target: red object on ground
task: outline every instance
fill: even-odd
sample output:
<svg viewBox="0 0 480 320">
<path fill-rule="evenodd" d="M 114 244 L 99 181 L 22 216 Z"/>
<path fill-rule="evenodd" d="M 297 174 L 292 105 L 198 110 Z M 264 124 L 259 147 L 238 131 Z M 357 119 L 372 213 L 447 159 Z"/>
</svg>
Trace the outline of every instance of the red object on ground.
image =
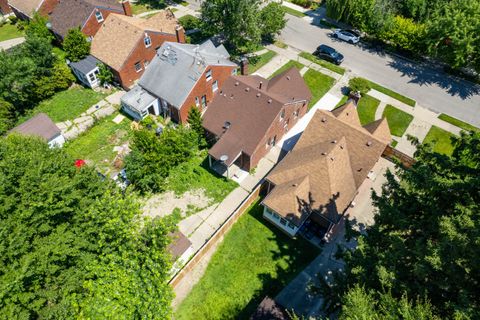
<svg viewBox="0 0 480 320">
<path fill-rule="evenodd" d="M 86 163 L 85 161 L 81 159 L 76 159 L 74 165 L 78 168 L 79 168 L 85 165 Z"/>
</svg>

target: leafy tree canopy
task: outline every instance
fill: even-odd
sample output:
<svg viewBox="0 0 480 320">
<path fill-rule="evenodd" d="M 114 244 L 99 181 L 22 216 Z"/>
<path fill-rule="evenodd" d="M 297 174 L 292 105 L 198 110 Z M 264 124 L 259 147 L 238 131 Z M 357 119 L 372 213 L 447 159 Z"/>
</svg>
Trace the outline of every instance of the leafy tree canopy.
<svg viewBox="0 0 480 320">
<path fill-rule="evenodd" d="M 42 16 L 38 12 L 34 12 L 32 19 L 26 24 L 25 32 L 27 37 L 36 37 L 41 38 L 46 40 L 50 43 L 54 39 L 53 35 L 47 27 L 48 19 Z"/>
<path fill-rule="evenodd" d="M 67 59 L 74 62 L 78 61 L 84 58 L 89 54 L 90 50 L 90 42 L 88 42 L 86 36 L 81 32 L 79 28 L 73 28 L 75 29 L 70 29 L 64 39 L 63 44 L 63 49 L 65 50 Z"/>
<path fill-rule="evenodd" d="M 74 161 L 62 149 L 49 149 L 46 143 L 34 138 L 11 135 L 0 142 L 0 319 L 65 319 L 78 318 L 101 319 L 169 319 L 171 312 L 169 304 L 173 294 L 166 281 L 170 266 L 169 257 L 165 250 L 170 229 L 161 219 L 150 220 L 142 217 L 136 200 L 128 194 L 124 196 L 112 182 L 101 180 L 92 168 L 85 167 L 78 169 L 73 165 Z"/>
</svg>

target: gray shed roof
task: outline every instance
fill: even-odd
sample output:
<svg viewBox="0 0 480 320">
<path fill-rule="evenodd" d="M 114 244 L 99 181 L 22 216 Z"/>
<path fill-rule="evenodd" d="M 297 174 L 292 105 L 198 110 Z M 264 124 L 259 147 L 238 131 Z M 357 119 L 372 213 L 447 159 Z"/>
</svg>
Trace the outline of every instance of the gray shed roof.
<svg viewBox="0 0 480 320">
<path fill-rule="evenodd" d="M 41 113 L 12 129 L 11 132 L 15 132 L 26 135 L 31 135 L 40 137 L 44 139 L 48 142 L 54 138 L 61 134 L 61 131 L 49 117 L 45 113 Z"/>
<path fill-rule="evenodd" d="M 157 99 L 139 86 L 136 86 L 121 97 L 121 101 L 131 107 L 140 112 L 154 102 Z"/>
<path fill-rule="evenodd" d="M 70 65 L 73 69 L 74 68 L 82 73 L 86 75 L 87 74 L 97 68 L 97 64 L 101 62 L 100 61 L 91 55 L 88 55 L 88 56 L 81 60 L 77 62 L 71 62 Z"/>
<path fill-rule="evenodd" d="M 157 54 L 148 67 L 139 82 L 139 85 L 167 102 L 176 108 L 180 108 L 199 78 L 208 66 L 218 65 L 235 66 L 237 65 L 229 60 L 229 55 L 223 45 L 217 47 L 209 40 L 200 45 L 184 44 L 170 42 L 166 42 L 157 50 Z"/>
</svg>

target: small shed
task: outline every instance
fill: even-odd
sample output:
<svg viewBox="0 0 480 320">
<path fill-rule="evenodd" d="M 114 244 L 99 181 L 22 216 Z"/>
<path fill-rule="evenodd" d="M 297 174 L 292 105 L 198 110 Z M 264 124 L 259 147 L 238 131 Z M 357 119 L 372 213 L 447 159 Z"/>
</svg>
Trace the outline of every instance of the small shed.
<svg viewBox="0 0 480 320">
<path fill-rule="evenodd" d="M 48 143 L 51 148 L 56 146 L 61 148 L 65 142 L 65 139 L 61 131 L 51 119 L 44 113 L 41 113 L 12 129 L 10 132 L 15 132 L 24 135 L 35 136 L 39 137 L 43 139 Z"/>
<path fill-rule="evenodd" d="M 167 250 L 171 255 L 173 259 L 173 266 L 170 272 L 172 276 L 176 274 L 188 261 L 193 254 L 193 249 L 191 241 L 180 231 L 176 231 L 168 235 L 172 238 L 172 242 L 168 245 Z"/>
<path fill-rule="evenodd" d="M 90 54 L 88 56 L 81 60 L 77 62 L 70 62 L 69 65 L 73 72 L 79 80 L 81 82 L 85 85 L 91 88 L 99 87 L 100 83 L 98 78 L 99 70 L 98 64 L 102 62 Z"/>
</svg>

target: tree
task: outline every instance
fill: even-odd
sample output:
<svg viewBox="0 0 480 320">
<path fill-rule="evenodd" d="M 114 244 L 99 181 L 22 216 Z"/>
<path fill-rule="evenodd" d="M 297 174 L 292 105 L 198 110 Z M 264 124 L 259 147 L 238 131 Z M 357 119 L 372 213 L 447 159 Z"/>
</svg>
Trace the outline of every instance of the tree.
<svg viewBox="0 0 480 320">
<path fill-rule="evenodd" d="M 35 36 L 27 36 L 25 42 L 15 50 L 13 54 L 15 55 L 17 59 L 22 59 L 27 57 L 31 59 L 34 63 L 36 67 L 35 72 L 37 76 L 50 75 L 53 66 L 56 60 L 56 58 L 53 52 L 53 48 L 49 41 L 43 38 Z"/>
<path fill-rule="evenodd" d="M 262 34 L 262 38 L 270 42 L 274 40 L 276 35 L 278 35 L 285 26 L 287 21 L 284 16 L 285 15 L 285 11 L 283 7 L 280 3 L 275 2 L 271 2 L 262 9 L 260 13 L 260 17 Z"/>
<path fill-rule="evenodd" d="M 113 82 L 113 75 L 110 69 L 106 65 L 102 63 L 98 63 L 99 72 L 97 76 L 100 81 L 100 84 L 103 85 L 108 84 Z"/>
<path fill-rule="evenodd" d="M 100 179 L 93 168 L 85 167 L 78 169 L 73 165 L 74 160 L 60 148 L 50 149 L 45 142 L 35 138 L 10 135 L 0 141 L 0 264 L 2 268 L 0 274 L 0 318 L 45 319 L 99 318 L 104 319 L 130 318 L 169 319 L 171 314 L 170 305 L 172 293 L 167 281 L 170 264 L 166 248 L 170 230 L 161 219 L 146 219 L 141 215 L 139 203 L 131 194 L 123 195 L 113 182 Z"/>
<path fill-rule="evenodd" d="M 400 16 L 396 16 L 391 19 L 390 23 L 386 24 L 378 36 L 383 40 L 388 42 L 399 49 L 407 50 L 412 52 L 416 51 L 419 52 L 423 51 L 423 46 L 425 34 L 425 27 L 423 24 L 415 23 L 412 19 L 404 18 Z"/>
<path fill-rule="evenodd" d="M 205 147 L 206 145 L 205 135 L 205 131 L 202 124 L 202 116 L 200 110 L 196 107 L 194 106 L 193 105 L 188 114 L 188 120 L 187 120 L 189 124 L 191 129 L 197 134 L 198 138 L 198 143 L 200 147 Z"/>
<path fill-rule="evenodd" d="M 43 100 L 48 98 L 55 94 L 56 92 L 61 91 L 68 89 L 75 79 L 69 67 L 63 62 L 57 61 L 53 67 L 52 74 L 51 76 L 46 76 L 42 77 L 35 81 L 35 87 L 34 91 L 38 98 L 38 99 Z"/>
<path fill-rule="evenodd" d="M 89 54 L 90 50 L 90 42 L 88 42 L 86 36 L 81 32 L 79 28 L 75 28 L 69 30 L 63 42 L 63 48 L 66 52 L 66 57 L 71 61 L 75 62 L 80 60 L 84 58 Z"/>
<path fill-rule="evenodd" d="M 40 38 L 46 40 L 50 44 L 54 38 L 52 33 L 50 31 L 47 26 L 48 20 L 37 12 L 34 12 L 32 19 L 28 23 L 25 29 L 26 37 L 33 37 Z"/>
<path fill-rule="evenodd" d="M 202 2 L 201 11 L 202 29 L 211 34 L 220 34 L 224 36 L 229 47 L 237 53 L 242 53 L 250 51 L 260 44 L 262 34 L 260 16 L 260 0 L 209 0 Z"/>
<path fill-rule="evenodd" d="M 453 155 L 449 156 L 434 153 L 430 145 L 417 145 L 416 162 L 410 169 L 399 168 L 397 172 L 398 180 L 388 171 L 386 184 L 382 188 L 382 195 L 373 193 L 372 198 L 378 212 L 375 218 L 375 223 L 366 234 L 359 237 L 357 249 L 353 252 L 346 250 L 343 255 L 347 264 L 346 275 L 347 289 L 358 285 L 373 293 L 376 300 L 380 299 L 381 293 L 388 292 L 396 299 L 400 299 L 405 295 L 411 298 L 425 298 L 431 301 L 434 311 L 442 318 L 475 319 L 480 318 L 480 297 L 477 292 L 480 281 L 480 248 L 477 244 L 480 238 L 480 133 L 468 133 L 462 132 L 461 137 L 453 138 L 454 150 Z"/>
<path fill-rule="evenodd" d="M 15 111 L 14 106 L 10 103 L 2 99 L 0 99 L 0 135 L 2 135 L 14 126 L 16 119 Z"/>
<path fill-rule="evenodd" d="M 37 77 L 36 72 L 36 66 L 32 59 L 11 53 L 11 52 L 0 51 L 0 74 L 2 75 L 0 78 L 0 97 L 18 107 L 23 108 L 31 105 L 34 98 L 32 94 L 34 86 L 34 81 Z"/>
</svg>

